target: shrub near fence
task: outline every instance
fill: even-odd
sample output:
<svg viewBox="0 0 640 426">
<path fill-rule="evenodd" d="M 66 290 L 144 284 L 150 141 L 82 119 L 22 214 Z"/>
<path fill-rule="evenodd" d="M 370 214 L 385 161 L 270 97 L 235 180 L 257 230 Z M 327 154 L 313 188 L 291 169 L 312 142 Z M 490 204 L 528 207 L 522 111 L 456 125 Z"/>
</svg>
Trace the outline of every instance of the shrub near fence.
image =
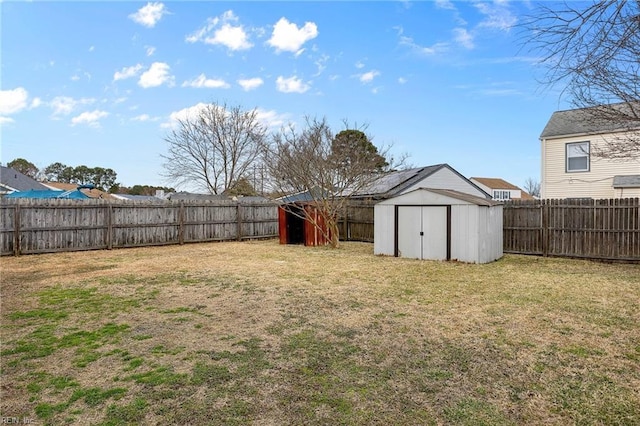
<svg viewBox="0 0 640 426">
<path fill-rule="evenodd" d="M 573 257 L 607 260 L 640 261 L 640 199 L 607 199 L 599 200 L 583 199 L 511 201 L 504 206 L 503 237 L 504 251 L 509 253 L 532 254 L 546 256 Z"/>
<path fill-rule="evenodd" d="M 152 203 L 123 201 L 119 202 L 103 200 L 5 200 L 0 203 L 0 246 L 2 255 L 12 255 L 66 251 L 104 249 L 225 240 L 234 240 L 277 237 L 278 233 L 277 206 L 272 203 L 245 204 L 234 202 L 190 202 L 184 201 Z"/>
</svg>

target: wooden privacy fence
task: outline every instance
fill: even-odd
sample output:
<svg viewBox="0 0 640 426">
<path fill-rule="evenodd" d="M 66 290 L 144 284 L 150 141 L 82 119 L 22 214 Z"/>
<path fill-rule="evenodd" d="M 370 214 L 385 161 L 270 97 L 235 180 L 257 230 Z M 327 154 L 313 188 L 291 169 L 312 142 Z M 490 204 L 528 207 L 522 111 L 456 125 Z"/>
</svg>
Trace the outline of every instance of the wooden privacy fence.
<svg viewBox="0 0 640 426">
<path fill-rule="evenodd" d="M 340 239 L 347 241 L 355 241 L 374 242 L 374 202 L 368 201 L 351 201 L 346 207 L 343 215 L 339 221 Z"/>
<path fill-rule="evenodd" d="M 129 202 L 117 202 L 102 200 L 27 200 L 23 199 L 4 200 L 0 204 L 0 255 L 14 255 L 51 252 L 121 248 L 212 241 L 272 238 L 278 235 L 277 205 L 272 203 L 245 204 L 234 202 L 190 202 L 184 201 L 153 203 Z"/>
<path fill-rule="evenodd" d="M 631 199 L 608 199 L 598 200 L 584 199 L 511 201 L 504 206 L 503 229 L 503 242 L 504 252 L 548 256 L 572 257 L 607 260 L 640 261 L 640 198 Z"/>
</svg>

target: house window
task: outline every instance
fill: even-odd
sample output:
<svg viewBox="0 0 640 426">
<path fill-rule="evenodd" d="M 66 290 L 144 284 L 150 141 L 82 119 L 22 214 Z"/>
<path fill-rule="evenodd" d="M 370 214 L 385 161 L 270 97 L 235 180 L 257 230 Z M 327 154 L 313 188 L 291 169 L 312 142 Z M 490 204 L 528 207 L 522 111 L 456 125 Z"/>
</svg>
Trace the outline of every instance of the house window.
<svg viewBox="0 0 640 426">
<path fill-rule="evenodd" d="M 506 190 L 494 190 L 493 193 L 493 199 L 496 200 L 509 200 L 511 197 L 510 191 Z"/>
<path fill-rule="evenodd" d="M 577 143 L 570 143 L 566 145 L 566 172 L 578 172 L 589 171 L 590 161 L 589 162 L 590 142 L 579 142 Z"/>
</svg>

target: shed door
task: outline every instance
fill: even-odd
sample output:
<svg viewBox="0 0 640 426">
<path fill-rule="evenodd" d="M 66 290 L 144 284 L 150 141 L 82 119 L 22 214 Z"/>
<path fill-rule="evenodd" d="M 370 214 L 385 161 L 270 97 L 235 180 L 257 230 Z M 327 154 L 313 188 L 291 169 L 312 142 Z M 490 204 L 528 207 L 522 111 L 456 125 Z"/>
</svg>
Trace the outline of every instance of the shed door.
<svg viewBox="0 0 640 426">
<path fill-rule="evenodd" d="M 398 256 L 419 259 L 447 260 L 447 210 L 446 206 L 398 206 Z"/>
</svg>

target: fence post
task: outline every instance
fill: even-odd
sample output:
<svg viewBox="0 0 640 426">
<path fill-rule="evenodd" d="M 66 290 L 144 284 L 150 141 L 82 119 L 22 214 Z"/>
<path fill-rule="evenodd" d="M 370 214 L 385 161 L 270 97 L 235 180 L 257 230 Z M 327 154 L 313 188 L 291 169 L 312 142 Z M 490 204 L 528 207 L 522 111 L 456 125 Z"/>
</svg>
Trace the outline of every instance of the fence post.
<svg viewBox="0 0 640 426">
<path fill-rule="evenodd" d="M 237 224 L 237 241 L 241 241 L 242 239 L 242 231 L 241 233 L 242 225 L 242 216 L 241 218 L 242 213 L 241 204 L 237 202 L 236 206 Z"/>
<path fill-rule="evenodd" d="M 182 245 L 184 244 L 184 201 L 180 201 L 179 205 L 178 222 L 178 236 L 179 244 Z"/>
<path fill-rule="evenodd" d="M 17 203 L 15 206 L 14 213 L 14 255 L 19 257 L 20 253 L 20 204 Z"/>
<path fill-rule="evenodd" d="M 549 252 L 550 237 L 549 226 L 549 200 L 543 200 L 543 201 L 540 207 L 541 209 L 541 215 L 542 237 L 542 251 L 543 257 L 547 257 Z"/>
<path fill-rule="evenodd" d="M 113 211 L 112 204 L 110 203 L 108 204 L 107 215 L 107 236 L 106 234 L 107 242 L 107 249 L 110 250 L 113 248 Z"/>
<path fill-rule="evenodd" d="M 349 206 L 349 202 L 345 203 L 345 212 L 343 222 L 343 227 L 342 231 L 343 241 L 349 241 L 348 234 L 348 230 Z"/>
</svg>

